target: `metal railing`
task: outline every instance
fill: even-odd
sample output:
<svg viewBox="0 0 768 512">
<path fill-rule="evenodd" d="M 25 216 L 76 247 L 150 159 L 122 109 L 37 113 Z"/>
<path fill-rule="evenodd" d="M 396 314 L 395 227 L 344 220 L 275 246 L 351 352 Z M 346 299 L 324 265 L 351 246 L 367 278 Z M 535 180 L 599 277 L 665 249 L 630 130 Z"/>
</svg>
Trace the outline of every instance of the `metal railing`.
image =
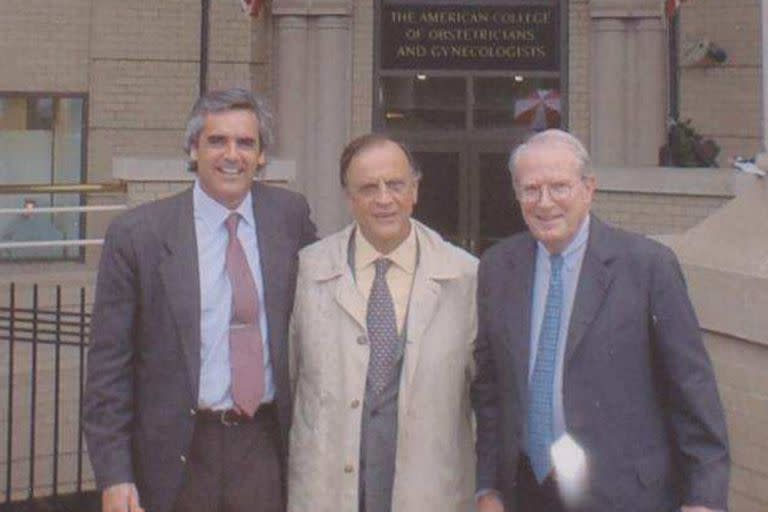
<svg viewBox="0 0 768 512">
<path fill-rule="evenodd" d="M 0 185 L 0 194 L 17 194 L 64 193 L 103 194 L 122 193 L 126 191 L 126 184 L 122 182 L 115 182 L 111 183 L 73 184 L 10 184 Z M 127 205 L 121 205 L 68 206 L 8 208 L 0 208 L 0 215 L 24 215 L 45 214 L 102 212 L 121 211 L 127 209 Z M 0 251 L 5 250 L 50 247 L 94 246 L 103 244 L 103 239 L 85 239 L 57 240 L 11 241 L 0 241 Z"/>
<path fill-rule="evenodd" d="M 0 438 L 4 437 L 4 443 L 0 442 L 0 472 L 3 476 L 3 510 L 14 510 L 21 505 L 24 510 L 70 510 L 60 505 L 67 503 L 76 510 L 94 510 L 93 478 L 86 460 L 82 428 L 82 417 L 85 359 L 90 320 L 85 287 L 63 290 L 61 285 L 43 288 L 36 284 L 22 289 L 12 282 L 7 288 L 6 300 L 0 300 L 0 360 L 4 363 L 0 369 L 0 378 L 6 382 L 5 397 L 0 396 Z"/>
<path fill-rule="evenodd" d="M 121 181 L 116 182 L 100 183 L 66 184 L 0 184 L 0 194 L 21 194 L 28 193 L 32 194 L 47 193 L 73 193 L 96 194 L 102 194 L 125 193 L 127 189 L 126 183 Z"/>
</svg>

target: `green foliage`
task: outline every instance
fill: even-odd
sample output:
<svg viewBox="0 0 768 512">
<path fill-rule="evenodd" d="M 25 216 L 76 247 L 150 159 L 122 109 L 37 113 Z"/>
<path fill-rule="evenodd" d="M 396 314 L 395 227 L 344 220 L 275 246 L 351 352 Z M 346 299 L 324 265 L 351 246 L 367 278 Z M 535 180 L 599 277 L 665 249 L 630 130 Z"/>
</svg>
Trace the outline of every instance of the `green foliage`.
<svg viewBox="0 0 768 512">
<path fill-rule="evenodd" d="M 665 166 L 688 167 L 718 167 L 716 159 L 721 149 L 719 145 L 711 139 L 705 139 L 692 127 L 690 118 L 682 123 L 679 119 L 673 119 L 669 126 L 667 144 L 662 147 L 660 154 L 660 164 Z"/>
</svg>

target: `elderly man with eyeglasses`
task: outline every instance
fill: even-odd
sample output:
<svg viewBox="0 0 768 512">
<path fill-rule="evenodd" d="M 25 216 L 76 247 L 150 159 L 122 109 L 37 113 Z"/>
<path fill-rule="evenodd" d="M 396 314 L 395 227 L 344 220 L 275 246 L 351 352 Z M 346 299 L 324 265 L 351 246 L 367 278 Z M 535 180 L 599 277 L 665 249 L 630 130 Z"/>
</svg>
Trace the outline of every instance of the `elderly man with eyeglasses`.
<svg viewBox="0 0 768 512">
<path fill-rule="evenodd" d="M 480 264 L 478 279 L 478 333 L 475 356 L 478 371 L 472 394 L 477 420 L 477 508 L 483 512 L 518 510 L 529 512 L 588 511 L 614 511 L 637 512 L 726 510 L 730 462 L 725 421 L 713 373 L 678 262 L 671 250 L 654 241 L 610 226 L 589 213 L 597 185 L 586 149 L 574 136 L 556 129 L 537 134 L 516 149 L 510 159 L 514 189 L 530 232 L 508 238 L 487 251 Z"/>
<path fill-rule="evenodd" d="M 300 252 L 299 277 L 290 334 L 291 372 L 296 396 L 290 440 L 288 511 L 293 512 L 467 512 L 474 504 L 474 458 L 469 393 L 475 325 L 476 258 L 449 243 L 410 216 L 418 196 L 419 173 L 405 146 L 382 135 L 368 134 L 351 141 L 341 155 L 340 178 L 355 223 Z"/>
</svg>

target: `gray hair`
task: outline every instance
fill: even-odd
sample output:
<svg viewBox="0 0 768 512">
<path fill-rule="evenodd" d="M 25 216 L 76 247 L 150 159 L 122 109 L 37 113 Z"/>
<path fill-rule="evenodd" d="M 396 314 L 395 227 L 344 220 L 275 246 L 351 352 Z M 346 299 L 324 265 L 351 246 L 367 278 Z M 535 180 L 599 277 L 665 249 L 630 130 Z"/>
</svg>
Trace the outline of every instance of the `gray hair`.
<svg viewBox="0 0 768 512">
<path fill-rule="evenodd" d="M 545 146 L 559 145 L 567 148 L 577 160 L 579 165 L 578 169 L 582 177 L 592 176 L 594 173 L 592 168 L 591 159 L 587 150 L 580 140 L 568 132 L 558 129 L 550 129 L 537 133 L 515 148 L 511 154 L 508 163 L 508 169 L 512 173 L 513 181 L 516 167 L 521 155 L 537 146 Z"/>
<path fill-rule="evenodd" d="M 273 118 L 265 99 L 255 93 L 242 88 L 233 88 L 224 90 L 210 91 L 199 98 L 195 103 L 188 117 L 183 148 L 188 155 L 196 144 L 205 124 L 207 114 L 235 110 L 245 110 L 252 111 L 257 117 L 259 128 L 259 147 L 262 152 L 273 142 L 273 133 L 272 122 Z M 188 171 L 197 172 L 197 163 L 191 160 L 188 164 Z"/>
</svg>

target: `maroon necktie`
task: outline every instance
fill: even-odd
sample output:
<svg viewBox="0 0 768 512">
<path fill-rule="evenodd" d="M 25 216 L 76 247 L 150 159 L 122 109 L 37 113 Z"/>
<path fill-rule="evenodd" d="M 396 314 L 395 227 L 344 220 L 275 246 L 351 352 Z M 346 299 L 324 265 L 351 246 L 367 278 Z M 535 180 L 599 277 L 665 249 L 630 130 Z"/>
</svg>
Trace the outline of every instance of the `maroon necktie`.
<svg viewBox="0 0 768 512">
<path fill-rule="evenodd" d="M 231 213 L 226 222 L 229 237 L 226 253 L 226 268 L 232 287 L 232 315 L 229 333 L 229 341 L 232 393 L 235 406 L 252 417 L 258 408 L 264 393 L 264 366 L 262 337 L 259 325 L 259 302 L 257 289 L 242 246 L 237 236 L 237 227 L 240 217 L 238 213 Z"/>
</svg>

